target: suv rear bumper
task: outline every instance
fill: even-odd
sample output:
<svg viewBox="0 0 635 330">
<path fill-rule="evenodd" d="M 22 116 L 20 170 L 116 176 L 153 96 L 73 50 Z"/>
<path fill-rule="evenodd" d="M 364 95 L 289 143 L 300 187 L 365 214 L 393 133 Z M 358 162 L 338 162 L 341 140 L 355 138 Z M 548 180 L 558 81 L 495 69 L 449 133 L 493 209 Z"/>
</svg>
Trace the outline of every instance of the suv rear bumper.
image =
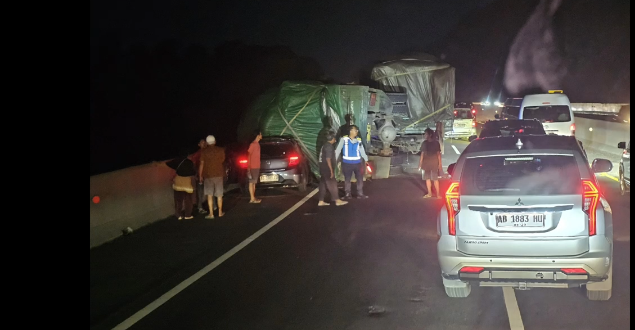
<svg viewBox="0 0 635 330">
<path fill-rule="evenodd" d="M 529 283 L 537 283 L 531 286 L 547 287 L 552 286 L 565 286 L 569 284 L 578 284 L 604 280 L 609 272 L 612 255 L 612 245 L 604 236 L 600 235 L 593 236 L 590 240 L 592 249 L 585 253 L 578 256 L 564 257 L 541 257 L 479 256 L 469 255 L 456 251 L 456 237 L 443 235 L 440 239 L 437 247 L 439 260 L 443 277 L 448 280 L 455 280 L 485 282 L 481 286 L 516 286 L 523 282 L 529 287 Z M 478 267 L 483 267 L 484 271 L 479 274 L 459 274 L 459 270 L 465 266 Z M 559 270 L 563 268 L 581 268 L 587 271 L 587 275 L 568 275 Z M 497 285 L 496 283 L 506 283 L 509 285 Z M 553 285 L 553 284 L 561 283 L 565 285 Z"/>
</svg>

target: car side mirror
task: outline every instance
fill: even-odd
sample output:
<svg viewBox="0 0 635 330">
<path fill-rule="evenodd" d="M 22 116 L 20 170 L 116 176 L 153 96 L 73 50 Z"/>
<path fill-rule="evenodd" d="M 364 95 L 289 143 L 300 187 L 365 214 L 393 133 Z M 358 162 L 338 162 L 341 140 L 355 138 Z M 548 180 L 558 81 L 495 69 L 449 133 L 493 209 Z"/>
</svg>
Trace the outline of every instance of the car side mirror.
<svg viewBox="0 0 635 330">
<path fill-rule="evenodd" d="M 471 142 L 476 139 L 477 139 L 477 136 L 476 135 L 472 135 L 468 137 L 468 141 Z"/>
<path fill-rule="evenodd" d="M 619 142 L 617 146 L 620 149 L 625 149 L 626 147 L 626 142 Z"/>
<path fill-rule="evenodd" d="M 495 114 L 494 118 L 496 119 L 500 119 L 500 115 L 499 114 Z"/>
<path fill-rule="evenodd" d="M 453 163 L 449 165 L 447 169 L 447 173 L 451 176 L 453 175 L 453 172 L 456 165 L 456 163 Z"/>
<path fill-rule="evenodd" d="M 609 172 L 613 169 L 613 165 L 611 161 L 607 159 L 597 158 L 593 160 L 592 165 L 592 169 L 594 173 L 598 173 Z"/>
</svg>

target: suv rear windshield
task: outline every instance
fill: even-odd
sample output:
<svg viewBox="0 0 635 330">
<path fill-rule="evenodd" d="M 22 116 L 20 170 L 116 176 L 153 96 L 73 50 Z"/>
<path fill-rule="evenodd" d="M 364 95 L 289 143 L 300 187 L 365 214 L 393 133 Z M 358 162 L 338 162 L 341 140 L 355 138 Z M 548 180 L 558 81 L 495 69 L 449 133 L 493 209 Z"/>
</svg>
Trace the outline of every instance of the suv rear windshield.
<svg viewBox="0 0 635 330">
<path fill-rule="evenodd" d="M 575 157 L 564 155 L 512 155 L 510 156 L 501 156 L 470 158 L 467 159 L 461 175 L 461 194 L 470 195 L 557 195 L 579 193 L 581 188 L 581 178 Z"/>
<path fill-rule="evenodd" d="M 265 159 L 278 158 L 284 158 L 290 155 L 293 151 L 293 144 L 289 142 L 261 142 L 261 158 Z"/>
<path fill-rule="evenodd" d="M 454 112 L 454 118 L 457 119 L 473 119 L 473 117 L 472 113 L 470 109 L 455 109 Z"/>
<path fill-rule="evenodd" d="M 516 119 L 518 119 L 520 110 L 520 107 L 518 106 L 506 106 L 503 108 L 502 115 L 503 113 L 503 118 Z"/>
<path fill-rule="evenodd" d="M 537 119 L 543 122 L 567 122 L 571 121 L 570 108 L 566 105 L 553 105 L 549 106 L 529 106 L 524 108 L 523 113 L 523 119 Z"/>
</svg>

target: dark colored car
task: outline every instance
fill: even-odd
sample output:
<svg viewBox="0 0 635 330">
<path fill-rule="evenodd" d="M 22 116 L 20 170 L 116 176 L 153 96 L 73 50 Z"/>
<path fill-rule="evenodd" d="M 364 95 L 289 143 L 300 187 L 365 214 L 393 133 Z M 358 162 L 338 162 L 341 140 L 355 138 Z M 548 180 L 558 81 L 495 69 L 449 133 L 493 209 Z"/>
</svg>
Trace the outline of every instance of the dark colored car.
<svg viewBox="0 0 635 330">
<path fill-rule="evenodd" d="M 528 120 L 490 120 L 484 123 L 478 138 L 518 135 L 520 134 L 529 135 L 545 135 L 546 133 L 540 121 L 534 119 Z M 472 141 L 477 138 L 475 134 L 474 136 L 470 136 L 469 141 Z"/>
<path fill-rule="evenodd" d="M 622 157 L 621 158 L 619 168 L 619 173 L 620 193 L 624 196 L 626 192 L 630 192 L 630 141 L 627 142 L 618 142 L 618 148 L 623 149 Z"/>
<path fill-rule="evenodd" d="M 298 143 L 292 136 L 272 136 L 264 138 L 260 141 L 261 153 L 261 163 L 260 174 L 256 188 L 285 188 L 289 187 L 298 188 L 299 191 L 305 191 L 311 180 L 311 174 L 309 164 Z M 248 181 L 247 176 L 247 146 L 243 146 L 233 153 L 235 156 L 230 156 L 234 165 L 235 176 L 240 184 L 241 189 L 246 190 Z"/>
</svg>

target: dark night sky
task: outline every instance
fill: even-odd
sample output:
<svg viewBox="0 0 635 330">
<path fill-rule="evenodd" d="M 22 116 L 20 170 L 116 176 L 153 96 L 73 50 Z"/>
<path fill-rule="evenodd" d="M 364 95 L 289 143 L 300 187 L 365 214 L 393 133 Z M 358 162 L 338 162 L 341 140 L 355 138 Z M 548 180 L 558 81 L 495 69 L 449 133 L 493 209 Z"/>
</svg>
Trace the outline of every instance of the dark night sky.
<svg viewBox="0 0 635 330">
<path fill-rule="evenodd" d="M 174 38 L 186 44 L 198 43 L 210 48 L 225 40 L 240 40 L 249 44 L 272 45 L 278 44 L 288 46 L 299 55 L 312 57 L 319 61 L 327 75 L 344 82 L 354 79 L 356 72 L 364 65 L 410 49 L 424 50 L 430 44 L 450 32 L 455 25 L 476 9 L 492 2 L 492 0 L 455 0 L 451 1 L 409 0 L 388 1 L 382 0 L 365 0 L 282 1 L 278 0 L 245 2 L 241 1 L 160 1 L 91 0 L 91 45 L 107 34 L 116 33 L 121 36 L 125 44 L 140 42 L 151 44 L 167 38 Z"/>
</svg>

